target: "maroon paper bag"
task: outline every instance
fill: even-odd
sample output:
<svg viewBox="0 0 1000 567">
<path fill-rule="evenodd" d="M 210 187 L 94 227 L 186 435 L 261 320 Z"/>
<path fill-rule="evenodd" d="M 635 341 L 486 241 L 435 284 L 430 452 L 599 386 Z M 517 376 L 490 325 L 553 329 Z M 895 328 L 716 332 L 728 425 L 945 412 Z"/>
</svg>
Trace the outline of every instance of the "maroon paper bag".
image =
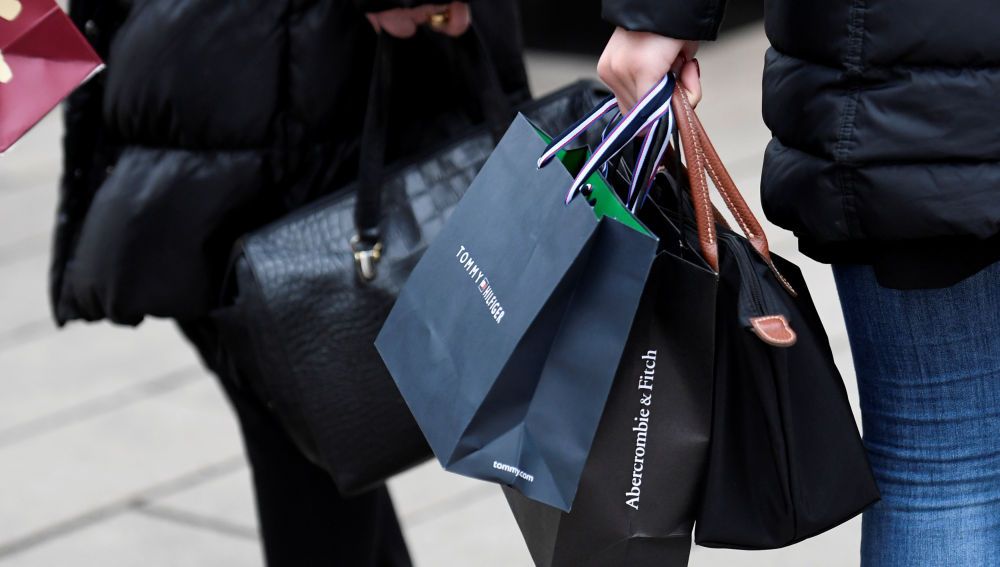
<svg viewBox="0 0 1000 567">
<path fill-rule="evenodd" d="M 65 13 L 57 5 L 54 0 L 0 0 L 0 153 L 4 152 L 76 88 L 103 67 L 101 60 Z"/>
</svg>

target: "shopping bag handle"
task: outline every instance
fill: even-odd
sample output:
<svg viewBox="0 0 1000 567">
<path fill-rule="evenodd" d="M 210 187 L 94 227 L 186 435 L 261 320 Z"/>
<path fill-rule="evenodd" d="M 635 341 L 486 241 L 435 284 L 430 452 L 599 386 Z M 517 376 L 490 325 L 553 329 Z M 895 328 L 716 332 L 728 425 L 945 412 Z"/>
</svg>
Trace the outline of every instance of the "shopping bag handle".
<svg viewBox="0 0 1000 567">
<path fill-rule="evenodd" d="M 566 193 L 565 202 L 569 203 L 586 183 L 587 178 L 618 154 L 633 140 L 670 112 L 670 103 L 675 84 L 675 78 L 669 73 L 648 92 L 640 100 L 632 110 L 613 126 L 579 171 Z M 608 97 L 586 116 L 555 137 L 539 158 L 537 164 L 539 168 L 544 167 L 561 151 L 594 125 L 602 117 L 618 107 L 618 101 L 613 97 Z"/>
<path fill-rule="evenodd" d="M 668 140 L 675 127 L 672 110 L 668 108 L 668 114 L 652 124 L 644 138 L 630 174 L 627 178 L 623 177 L 629 184 L 629 189 L 624 204 L 634 214 L 641 208 L 653 185 L 655 177 L 668 149 Z M 601 134 L 601 142 L 606 141 L 617 124 L 623 118 L 620 114 L 608 122 Z M 610 162 L 605 162 L 600 169 L 602 174 L 607 177 L 609 173 Z"/>
<path fill-rule="evenodd" d="M 364 282 L 375 278 L 374 267 L 382 251 L 380 228 L 382 217 L 382 203 L 389 106 L 395 45 L 400 41 L 385 33 L 378 33 L 373 71 L 369 91 L 369 97 L 360 144 L 358 186 L 354 215 L 356 234 L 351 243 L 354 252 L 359 274 Z M 511 106 L 502 88 L 498 73 L 487 48 L 473 23 L 468 32 L 454 40 L 459 70 L 474 91 L 481 110 L 495 141 L 499 140 L 513 115 Z"/>
<path fill-rule="evenodd" d="M 539 169 L 551 162 L 557 155 L 574 141 L 588 131 L 602 118 L 619 107 L 618 102 L 614 95 L 609 95 L 595 106 L 589 113 L 568 127 L 562 132 L 554 137 L 538 159 L 537 165 Z M 610 123 L 602 136 L 602 142 L 609 138 Z"/>
<path fill-rule="evenodd" d="M 673 104 L 687 167 L 690 189 L 694 206 L 701 250 L 706 261 L 717 273 L 719 269 L 718 244 L 714 211 L 709 194 L 707 174 L 711 179 L 746 238 L 789 293 L 797 297 L 797 292 L 777 268 L 771 256 L 767 237 L 762 227 L 736 185 L 707 134 L 702 123 L 691 105 L 687 92 L 681 85 L 677 87 L 678 96 L 673 97 Z"/>
<path fill-rule="evenodd" d="M 645 95 L 636 105 L 612 130 L 606 139 L 596 148 L 580 170 L 566 194 L 565 202 L 568 204 L 585 184 L 587 180 L 597 169 L 617 155 L 630 143 L 642 133 L 648 130 L 670 112 L 672 98 L 676 82 L 672 74 L 668 74 Z"/>
<path fill-rule="evenodd" d="M 626 203 L 632 213 L 636 213 L 642 206 L 652 187 L 659 165 L 663 161 L 667 148 L 670 135 L 675 128 L 674 118 L 672 109 L 668 109 L 667 115 L 653 124 L 644 139 L 634 168 Z"/>
</svg>

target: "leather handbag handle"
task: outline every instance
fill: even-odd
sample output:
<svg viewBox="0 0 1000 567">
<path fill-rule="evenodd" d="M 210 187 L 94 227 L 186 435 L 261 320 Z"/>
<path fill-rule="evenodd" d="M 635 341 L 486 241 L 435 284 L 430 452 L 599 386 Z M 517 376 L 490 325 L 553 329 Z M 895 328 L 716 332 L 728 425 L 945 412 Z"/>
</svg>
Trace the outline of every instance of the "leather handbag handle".
<svg viewBox="0 0 1000 567">
<path fill-rule="evenodd" d="M 399 40 L 381 32 L 378 36 L 373 71 L 369 91 L 369 97 L 360 144 L 359 185 L 355 208 L 356 235 L 351 242 L 362 280 L 374 279 L 374 266 L 381 254 L 381 237 L 379 229 L 382 216 L 382 187 L 384 179 L 385 156 L 389 117 L 389 97 L 392 86 L 393 53 Z M 494 139 L 498 140 L 511 120 L 512 109 L 503 91 L 498 74 L 487 49 L 473 25 L 468 32 L 455 40 L 460 74 L 468 78 Z"/>
<path fill-rule="evenodd" d="M 673 169 L 676 175 L 682 177 L 688 177 L 689 173 L 680 158 L 681 156 L 680 152 L 675 149 L 682 147 L 679 140 L 680 136 L 679 128 L 673 128 L 673 146 L 668 145 L 663 152 L 663 157 L 658 163 L 672 162 Z M 731 228 L 727 220 L 716 207 L 712 203 L 712 214 L 715 224 L 723 227 L 728 230 Z M 681 211 L 685 210 L 681 207 Z"/>
<path fill-rule="evenodd" d="M 710 177 L 745 236 L 759 255 L 790 294 L 797 297 L 797 293 L 788 281 L 778 270 L 771 256 L 767 237 L 761 225 L 739 190 L 710 140 L 699 118 L 692 107 L 686 90 L 678 84 L 677 92 L 679 96 L 674 96 L 673 103 L 685 158 L 688 164 L 688 173 L 702 253 L 711 267 L 718 273 L 719 268 L 716 220 L 719 216 L 711 202 L 706 174 Z"/>
<path fill-rule="evenodd" d="M 683 153 L 687 166 L 689 185 L 702 254 L 705 260 L 714 271 L 718 272 L 719 268 L 717 235 L 713 215 L 712 205 L 697 135 L 692 123 L 693 111 L 682 87 L 678 86 L 677 92 L 672 101 Z"/>
</svg>

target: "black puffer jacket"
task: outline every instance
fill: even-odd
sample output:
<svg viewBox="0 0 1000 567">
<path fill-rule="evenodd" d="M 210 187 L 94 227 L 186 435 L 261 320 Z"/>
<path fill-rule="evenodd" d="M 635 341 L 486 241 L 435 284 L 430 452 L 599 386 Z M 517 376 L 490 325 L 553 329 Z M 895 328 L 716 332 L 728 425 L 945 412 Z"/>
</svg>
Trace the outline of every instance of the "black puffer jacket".
<svg viewBox="0 0 1000 567">
<path fill-rule="evenodd" d="M 993 0 L 969 0 L 957 3 L 926 0 L 768 0 L 765 29 L 773 47 L 767 53 L 763 84 L 764 119 L 774 135 L 766 153 L 762 182 L 763 202 L 769 219 L 799 236 L 802 251 L 822 261 L 872 263 L 882 283 L 894 287 L 932 287 L 949 285 L 1000 258 L 1000 113 L 1000 46 L 996 30 L 1000 23 L 1000 4 Z M 715 39 L 725 0 L 604 0 L 605 17 L 617 25 L 685 39 Z"/>
<path fill-rule="evenodd" d="M 72 0 L 70 14 L 108 62 L 107 72 L 71 97 L 66 113 L 65 170 L 51 279 L 52 298 L 57 321 L 105 319 L 135 325 L 148 315 L 188 319 L 202 317 L 214 306 L 234 241 L 245 233 L 314 198 L 347 184 L 355 175 L 358 144 L 373 63 L 375 35 L 364 16 L 365 12 L 412 4 L 409 0 L 131 0 Z M 440 139 L 477 117 L 469 86 L 454 69 L 455 41 L 424 29 L 395 60 L 389 155 L 399 157 Z M 528 96 L 513 0 L 473 1 L 473 16 L 497 66 L 505 88 L 515 102 Z"/>
</svg>

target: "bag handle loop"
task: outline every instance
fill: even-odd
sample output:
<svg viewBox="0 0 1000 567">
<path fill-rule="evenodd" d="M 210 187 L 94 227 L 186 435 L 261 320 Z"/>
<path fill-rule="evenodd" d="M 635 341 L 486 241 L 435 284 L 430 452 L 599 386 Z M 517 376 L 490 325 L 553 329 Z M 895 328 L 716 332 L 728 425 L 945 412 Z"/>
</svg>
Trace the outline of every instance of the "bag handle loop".
<svg viewBox="0 0 1000 567">
<path fill-rule="evenodd" d="M 668 146 L 667 141 L 675 128 L 675 123 L 672 108 L 668 108 L 667 116 L 654 123 L 643 141 L 635 167 L 626 201 L 627 205 L 632 213 L 636 213 L 642 206 L 652 187 L 659 164 L 663 161 Z"/>
<path fill-rule="evenodd" d="M 360 144 L 358 183 L 354 215 L 356 233 L 351 242 L 358 274 L 362 281 L 373 281 L 377 275 L 376 266 L 381 257 L 383 248 L 380 231 L 386 147 L 389 118 L 389 97 L 392 85 L 393 54 L 397 40 L 385 33 L 378 33 L 374 63 Z M 454 40 L 460 70 L 474 91 L 494 140 L 498 140 L 507 126 L 513 113 L 488 50 L 473 24 L 469 31 Z"/>
<path fill-rule="evenodd" d="M 579 171 L 567 192 L 565 200 L 567 204 L 571 201 L 592 174 L 621 151 L 642 132 L 650 128 L 670 112 L 670 102 L 674 91 L 675 81 L 674 77 L 668 74 L 638 102 L 632 110 L 613 126 Z M 612 97 L 608 97 L 586 116 L 553 139 L 538 160 L 538 168 L 544 167 L 563 149 L 589 129 L 602 117 L 618 107 L 618 101 Z"/>
<path fill-rule="evenodd" d="M 692 107 L 686 90 L 679 86 L 678 93 L 673 102 L 688 170 L 689 180 L 702 253 L 709 264 L 717 273 L 719 268 L 717 234 L 706 174 L 710 177 L 742 231 L 758 254 L 765 262 L 786 290 L 795 297 L 797 293 L 788 281 L 778 270 L 771 256 L 767 237 L 762 227 L 736 185 L 707 134 L 703 125 Z"/>
</svg>

